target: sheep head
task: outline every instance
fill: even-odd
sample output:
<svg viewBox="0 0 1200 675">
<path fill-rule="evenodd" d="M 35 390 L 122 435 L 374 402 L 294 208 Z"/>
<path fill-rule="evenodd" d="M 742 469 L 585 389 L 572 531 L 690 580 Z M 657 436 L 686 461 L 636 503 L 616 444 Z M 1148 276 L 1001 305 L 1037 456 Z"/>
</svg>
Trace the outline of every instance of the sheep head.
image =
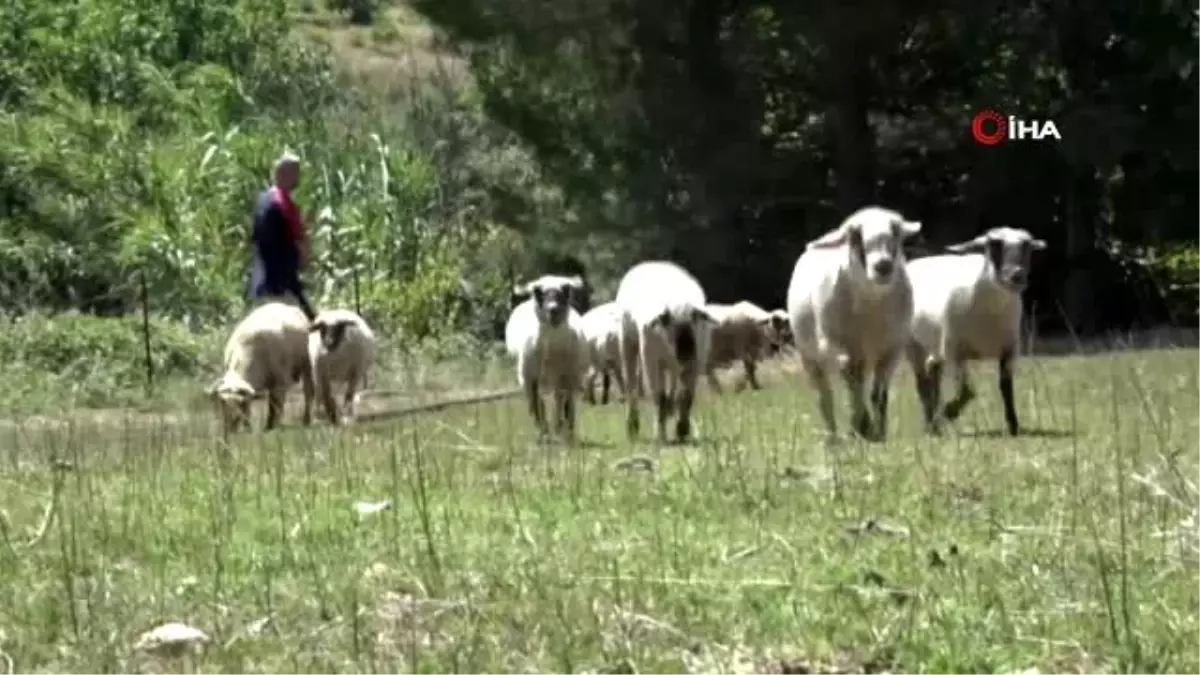
<svg viewBox="0 0 1200 675">
<path fill-rule="evenodd" d="M 555 326 L 559 326 L 565 323 L 571 307 L 572 294 L 576 286 L 575 279 L 553 275 L 546 275 L 528 284 L 528 290 L 534 301 L 536 313 L 540 322 Z"/>
<path fill-rule="evenodd" d="M 668 341 L 674 349 L 676 358 L 682 361 L 689 361 L 695 359 L 698 350 L 696 332 L 706 327 L 710 328 L 717 323 L 717 319 L 704 308 L 691 308 L 689 313 L 682 317 L 677 317 L 670 308 L 665 308 L 662 313 L 651 322 L 650 326 L 662 330 L 668 337 Z"/>
<path fill-rule="evenodd" d="M 895 271 L 898 265 L 903 263 L 903 241 L 919 233 L 922 226 L 920 222 L 907 220 L 897 211 L 871 205 L 856 211 L 843 221 L 839 227 L 808 243 L 807 249 L 833 249 L 846 245 L 849 251 L 851 268 L 857 271 L 863 271 L 870 282 L 881 287 L 890 287 L 896 276 Z"/>
<path fill-rule="evenodd" d="M 947 246 L 947 250 L 954 253 L 983 253 L 991 268 L 995 279 L 999 284 L 1014 292 L 1020 293 L 1027 287 L 1031 262 L 1032 252 L 1044 250 L 1047 246 L 1044 240 L 1036 239 L 1025 229 L 1006 227 L 995 227 L 969 241 Z"/>
<path fill-rule="evenodd" d="M 330 321 L 319 316 L 310 326 L 310 332 L 318 332 L 323 346 L 327 352 L 333 352 L 340 346 L 345 337 L 346 329 L 355 323 L 349 320 L 340 320 Z"/>
<path fill-rule="evenodd" d="M 234 373 L 228 371 L 222 378 L 209 387 L 206 391 L 207 395 L 219 406 L 226 431 L 235 431 L 241 426 L 249 423 L 249 405 L 252 400 L 259 397 L 254 388 L 241 377 Z"/>
</svg>

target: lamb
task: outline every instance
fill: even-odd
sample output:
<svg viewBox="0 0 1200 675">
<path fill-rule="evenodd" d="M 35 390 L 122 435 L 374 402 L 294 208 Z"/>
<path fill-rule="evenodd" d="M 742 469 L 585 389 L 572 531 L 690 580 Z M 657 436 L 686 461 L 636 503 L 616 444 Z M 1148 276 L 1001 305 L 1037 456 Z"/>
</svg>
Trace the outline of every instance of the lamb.
<svg viewBox="0 0 1200 675">
<path fill-rule="evenodd" d="M 706 373 L 710 387 L 718 393 L 722 390 L 715 373 L 716 369 L 726 367 L 737 361 L 742 361 L 746 375 L 746 382 L 754 389 L 761 388 L 756 376 L 757 363 L 765 357 L 770 346 L 776 342 L 775 316 L 750 302 L 743 301 L 732 305 L 720 304 L 708 304 L 705 311 L 716 320 L 712 330 L 709 356 Z"/>
<path fill-rule="evenodd" d="M 304 401 L 303 424 L 311 425 L 314 384 L 307 350 L 309 322 L 302 310 L 295 306 L 280 302 L 268 302 L 257 307 L 237 325 L 227 342 L 224 353 L 225 375 L 206 390 L 207 395 L 219 405 L 226 434 L 249 425 L 250 401 L 266 394 L 268 398 L 268 412 L 265 427 L 268 431 L 276 426 L 288 390 L 298 379 L 303 382 Z"/>
<path fill-rule="evenodd" d="M 532 417 L 541 434 L 548 432 L 541 392 L 542 386 L 553 389 L 556 415 L 556 430 L 565 432 L 568 442 L 574 442 L 576 431 L 576 400 L 588 362 L 587 341 L 581 326 L 582 320 L 579 314 L 569 303 L 575 285 L 571 278 L 548 274 L 528 284 L 530 298 L 514 308 L 506 327 L 506 347 L 517 359 L 517 377 L 526 397 Z"/>
<path fill-rule="evenodd" d="M 615 302 L 622 320 L 620 349 L 627 391 L 627 433 L 631 439 L 637 436 L 639 429 L 639 404 L 643 393 L 647 393 L 657 401 L 659 441 L 666 442 L 666 422 L 673 411 L 677 413 L 675 431 L 678 442 L 687 440 L 691 431 L 691 413 L 698 375 L 707 365 L 711 330 L 715 320 L 705 309 L 706 299 L 703 289 L 691 274 L 676 264 L 664 261 L 646 261 L 633 266 L 620 282 Z M 645 390 L 640 386 L 644 375 Z"/>
<path fill-rule="evenodd" d="M 330 309 L 320 311 L 311 324 L 308 342 L 308 354 L 313 372 L 316 396 L 321 400 L 331 424 L 339 425 L 343 416 L 349 419 L 354 419 L 358 388 L 365 385 L 367 375 L 373 364 L 376 350 L 376 339 L 373 332 L 360 315 L 350 309 Z M 344 383 L 346 387 L 343 400 L 343 409 L 339 410 L 333 394 L 333 383 Z"/>
<path fill-rule="evenodd" d="M 584 384 L 584 396 L 589 403 L 596 404 L 595 391 L 596 377 L 602 377 L 601 404 L 607 404 L 609 400 L 610 383 L 613 378 L 622 394 L 626 394 L 625 382 L 620 364 L 620 340 L 621 318 L 615 303 L 610 302 L 596 306 L 582 316 L 582 329 L 587 340 L 590 364 L 589 371 Z"/>
<path fill-rule="evenodd" d="M 1020 431 L 1013 398 L 1013 374 L 1019 340 L 1023 306 L 1021 294 L 1027 286 L 1032 252 L 1046 249 L 1046 243 L 1022 229 L 998 226 L 967 242 L 945 247 L 951 252 L 964 255 L 936 255 L 913 261 L 908 267 L 916 297 L 908 356 L 915 373 L 927 431 L 940 434 L 939 406 L 943 368 L 947 361 L 953 366 L 958 380 L 958 393 L 941 412 L 941 418 L 954 422 L 975 395 L 969 381 L 967 362 L 971 360 L 996 359 L 999 367 L 999 385 L 1008 432 L 1015 437 Z"/>
<path fill-rule="evenodd" d="M 835 364 L 841 371 L 851 398 L 851 426 L 858 435 L 869 440 L 885 439 L 888 386 L 906 342 L 913 309 L 912 289 L 905 267 L 903 240 L 920 233 L 921 223 L 906 220 L 899 212 L 873 205 L 854 212 L 835 229 L 810 242 L 795 264 L 787 296 L 789 317 L 801 363 L 818 390 L 820 412 L 831 439 L 837 435 L 828 369 Z M 875 414 L 874 422 L 866 402 L 865 377 L 873 373 L 874 378 L 869 398 Z"/>
</svg>

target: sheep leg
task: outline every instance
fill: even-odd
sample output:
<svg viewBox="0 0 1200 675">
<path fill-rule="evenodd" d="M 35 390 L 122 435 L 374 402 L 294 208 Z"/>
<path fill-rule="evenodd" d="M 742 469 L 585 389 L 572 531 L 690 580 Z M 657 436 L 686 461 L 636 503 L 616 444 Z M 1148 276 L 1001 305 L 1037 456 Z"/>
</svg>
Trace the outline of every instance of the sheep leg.
<svg viewBox="0 0 1200 675">
<path fill-rule="evenodd" d="M 539 432 L 544 435 L 547 431 L 547 426 L 545 418 L 545 413 L 539 390 L 539 383 L 535 379 L 528 382 L 526 386 L 526 395 L 529 411 Z"/>
<path fill-rule="evenodd" d="M 851 416 L 851 426 L 854 432 L 863 438 L 871 438 L 871 417 L 868 409 L 865 392 L 865 363 L 859 358 L 849 358 L 842 369 L 843 378 L 850 394 Z"/>
<path fill-rule="evenodd" d="M 833 438 L 837 433 L 837 426 L 834 411 L 834 404 L 832 391 L 827 373 L 823 365 L 816 359 L 801 355 L 801 361 L 802 365 L 818 392 L 818 404 L 820 413 L 829 435 Z"/>
<path fill-rule="evenodd" d="M 584 381 L 584 398 L 587 403 L 591 405 L 595 405 L 597 401 L 596 400 L 594 388 L 596 383 L 597 371 L 595 367 L 590 367 Z"/>
<path fill-rule="evenodd" d="M 563 421 L 563 427 L 565 431 L 565 438 L 568 444 L 574 444 L 576 439 L 576 426 L 577 414 L 574 388 L 570 388 L 562 392 L 563 400 L 560 408 Z"/>
<path fill-rule="evenodd" d="M 343 420 L 348 421 L 356 417 L 357 390 L 362 379 L 358 373 L 352 373 L 347 385 L 343 400 Z"/>
<path fill-rule="evenodd" d="M 958 390 L 955 398 L 947 402 L 943 410 L 943 416 L 948 421 L 953 422 L 960 416 L 963 410 L 975 397 L 975 393 L 969 382 L 969 376 L 966 363 L 962 361 L 954 362 L 955 374 L 958 380 Z"/>
<path fill-rule="evenodd" d="M 601 403 L 604 405 L 608 405 L 610 398 L 611 376 L 611 368 L 606 364 L 603 369 L 603 372 L 601 378 L 601 385 L 602 389 L 601 394 Z"/>
<path fill-rule="evenodd" d="M 667 374 L 661 364 L 657 362 L 649 365 L 644 362 L 642 366 L 647 366 L 646 371 L 647 389 L 656 401 L 657 415 L 657 430 L 658 440 L 665 443 L 667 439 L 666 430 L 666 423 L 672 412 L 672 402 L 671 398 L 672 392 L 668 391 L 665 380 Z"/>
<path fill-rule="evenodd" d="M 608 368 L 616 384 L 618 389 L 623 397 L 628 397 L 629 393 L 626 385 L 626 381 L 622 373 L 620 368 Z"/>
<path fill-rule="evenodd" d="M 889 398 L 889 390 L 890 380 L 893 375 L 899 359 L 899 353 L 894 351 L 885 355 L 876 365 L 871 393 L 871 402 L 876 414 L 874 434 L 877 440 L 883 440 L 887 433 L 887 417 Z"/>
<path fill-rule="evenodd" d="M 927 365 L 927 354 L 917 343 L 913 342 L 906 347 L 908 358 L 913 373 L 919 399 L 921 403 L 926 432 L 935 435 L 940 434 L 937 415 L 940 395 L 942 367 L 940 363 L 934 363 Z"/>
<path fill-rule="evenodd" d="M 1019 424 L 1015 407 L 1013 387 L 1014 353 L 1012 349 L 1006 349 L 1001 355 L 999 361 L 999 387 L 1004 407 L 1005 420 L 1010 435 L 1015 436 L 1020 434 Z"/>
<path fill-rule="evenodd" d="M 268 393 L 268 410 L 264 430 L 269 431 L 276 427 L 283 407 L 286 390 L 281 390 L 274 388 Z"/>
<path fill-rule="evenodd" d="M 641 376 L 639 371 L 640 357 L 639 350 L 627 340 L 623 339 L 621 343 L 621 354 L 626 381 L 630 383 L 631 387 L 630 395 L 626 396 L 627 414 L 626 424 L 628 437 L 632 440 L 636 438 L 639 432 L 639 412 L 638 408 L 643 391 Z"/>
<path fill-rule="evenodd" d="M 340 420 L 339 409 L 333 391 L 332 385 L 327 376 L 321 376 L 320 395 L 320 399 L 325 409 L 327 417 L 331 425 L 336 426 L 340 424 Z"/>
<path fill-rule="evenodd" d="M 315 399 L 315 375 L 311 363 L 307 363 L 301 370 L 301 376 L 304 404 L 302 416 L 302 423 L 306 426 L 311 425 L 313 417 L 313 406 Z"/>
<path fill-rule="evenodd" d="M 679 376 L 680 380 L 677 387 L 678 409 L 678 416 L 676 420 L 676 440 L 681 443 L 689 440 L 691 431 L 691 422 L 690 418 L 694 400 L 695 389 L 698 381 L 697 363 L 684 363 Z"/>
<path fill-rule="evenodd" d="M 757 364 L 755 358 L 748 358 L 743 361 L 746 377 L 746 381 L 750 387 L 757 390 L 762 388 L 757 378 Z"/>
<path fill-rule="evenodd" d="M 715 365 L 710 365 L 706 370 L 706 379 L 713 392 L 717 394 L 723 394 L 723 389 L 716 375 L 716 369 Z"/>
</svg>

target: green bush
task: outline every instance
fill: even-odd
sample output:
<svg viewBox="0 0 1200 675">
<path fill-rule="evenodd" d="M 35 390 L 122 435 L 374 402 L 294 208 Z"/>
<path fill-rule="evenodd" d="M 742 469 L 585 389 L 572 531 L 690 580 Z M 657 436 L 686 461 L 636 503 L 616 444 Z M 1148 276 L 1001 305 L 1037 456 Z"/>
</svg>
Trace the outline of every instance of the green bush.
<svg viewBox="0 0 1200 675">
<path fill-rule="evenodd" d="M 7 385 L 8 407 L 37 410 L 46 397 L 65 398 L 80 406 L 95 407 L 142 403 L 146 394 L 147 374 L 142 319 L 135 315 L 117 318 L 98 317 L 79 313 L 65 313 L 52 316 L 39 313 L 4 320 L 0 327 L 0 373 Z M 180 379 L 197 380 L 203 375 L 213 372 L 220 359 L 221 343 L 212 336 L 197 335 L 180 322 L 157 317 L 150 321 L 151 355 L 155 380 L 160 386 Z"/>
</svg>

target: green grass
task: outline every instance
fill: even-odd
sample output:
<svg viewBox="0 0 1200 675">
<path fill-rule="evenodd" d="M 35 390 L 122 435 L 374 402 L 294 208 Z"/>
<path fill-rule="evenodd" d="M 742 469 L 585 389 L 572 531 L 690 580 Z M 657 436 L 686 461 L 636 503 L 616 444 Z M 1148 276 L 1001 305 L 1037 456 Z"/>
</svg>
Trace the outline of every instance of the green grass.
<svg viewBox="0 0 1200 675">
<path fill-rule="evenodd" d="M 1178 350 L 1111 356 L 1024 360 L 1018 376 L 1019 409 L 1030 435 L 1016 440 L 993 434 L 1003 426 L 991 367 L 975 369 L 979 398 L 952 432 L 939 440 L 922 436 L 910 377 L 902 373 L 893 394 L 892 439 L 882 446 L 850 442 L 835 451 L 822 444 L 811 389 L 775 371 L 762 391 L 700 396 L 696 445 L 663 448 L 624 441 L 622 406 L 582 408 L 580 449 L 535 444 L 529 419 L 518 401 L 386 422 L 243 435 L 224 447 L 204 413 L 153 431 L 128 432 L 118 421 L 0 430 L 0 499 L 7 543 L 0 543 L 0 650 L 19 672 L 144 672 L 191 668 L 207 672 L 798 672 L 822 670 L 936 672 L 1196 672 L 1198 647 L 1197 530 L 1197 472 L 1197 352 Z M 189 622 L 214 638 L 192 664 L 159 661 L 130 651 L 137 634 L 169 619 Z M 360 518 L 353 506 L 358 501 L 392 500 L 392 509 Z M 37 538 L 50 495 L 57 494 L 56 516 Z M 620 461 L 639 454 L 652 459 L 651 471 Z"/>
</svg>

